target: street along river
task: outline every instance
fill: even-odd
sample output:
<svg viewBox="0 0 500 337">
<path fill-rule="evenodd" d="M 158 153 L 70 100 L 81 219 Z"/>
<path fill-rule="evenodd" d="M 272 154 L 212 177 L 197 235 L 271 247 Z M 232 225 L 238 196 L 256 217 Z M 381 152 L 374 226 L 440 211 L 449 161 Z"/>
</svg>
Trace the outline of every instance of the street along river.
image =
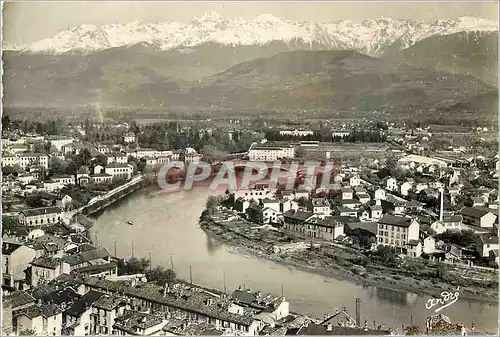
<svg viewBox="0 0 500 337">
<path fill-rule="evenodd" d="M 198 219 L 205 206 L 206 199 L 213 192 L 201 187 L 190 191 L 151 195 L 142 190 L 135 192 L 104 211 L 96 220 L 91 232 L 91 238 L 114 254 L 115 246 L 118 257 L 128 258 L 132 255 L 147 258 L 151 255 L 152 265 L 161 265 L 170 268 L 172 264 L 177 275 L 186 280 L 190 280 L 190 267 L 193 283 L 223 290 L 225 280 L 227 291 L 231 292 L 241 286 L 250 287 L 254 290 L 279 294 L 283 291 L 285 297 L 291 302 L 291 310 L 320 318 L 345 306 L 350 313 L 354 314 L 356 296 L 361 299 L 361 321 L 367 320 L 370 326 L 374 323 L 401 329 L 401 325 L 408 326 L 411 322 L 425 328 L 425 318 L 432 314 L 434 309 L 429 310 L 425 307 L 430 296 L 419 296 L 415 294 L 371 287 L 364 287 L 348 281 L 341 281 L 294 269 L 269 261 L 239 254 L 233 248 L 214 242 L 198 227 Z M 498 305 L 460 299 L 455 303 L 439 312 L 448 316 L 454 321 L 461 322 L 470 327 L 472 320 L 480 331 L 497 331 Z M 133 225 L 127 224 L 129 220 Z"/>
</svg>

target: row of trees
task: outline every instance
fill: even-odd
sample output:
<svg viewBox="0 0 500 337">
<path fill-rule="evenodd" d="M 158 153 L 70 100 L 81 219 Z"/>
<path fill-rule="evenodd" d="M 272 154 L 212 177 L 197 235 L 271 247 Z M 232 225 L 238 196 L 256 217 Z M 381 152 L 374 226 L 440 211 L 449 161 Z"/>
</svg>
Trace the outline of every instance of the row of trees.
<svg viewBox="0 0 500 337">
<path fill-rule="evenodd" d="M 127 260 L 123 259 L 118 260 L 118 274 L 122 275 L 145 274 L 148 281 L 154 282 L 160 286 L 164 286 L 169 283 L 175 282 L 177 279 L 176 273 L 171 269 L 167 269 L 162 266 L 158 266 L 154 268 L 151 268 L 149 260 L 144 258 L 138 259 L 133 257 Z"/>
</svg>

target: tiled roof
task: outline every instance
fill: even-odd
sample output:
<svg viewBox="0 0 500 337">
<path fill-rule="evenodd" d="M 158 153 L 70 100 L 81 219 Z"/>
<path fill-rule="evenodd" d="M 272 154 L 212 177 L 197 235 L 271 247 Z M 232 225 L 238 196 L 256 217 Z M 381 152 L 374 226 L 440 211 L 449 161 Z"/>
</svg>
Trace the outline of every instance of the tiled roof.
<svg viewBox="0 0 500 337">
<path fill-rule="evenodd" d="M 67 263 L 71 266 L 78 265 L 82 263 L 93 261 L 100 259 L 106 259 L 110 257 L 110 255 L 106 248 L 100 248 L 96 249 L 82 252 L 76 255 L 68 256 L 63 257 L 63 261 Z"/>
<path fill-rule="evenodd" d="M 61 213 L 61 209 L 58 207 L 43 207 L 41 208 L 37 208 L 29 209 L 21 211 L 21 213 L 28 217 L 32 216 L 36 216 L 46 214 L 50 214 Z"/>
<path fill-rule="evenodd" d="M 28 318 L 32 319 L 37 317 L 42 316 L 47 318 L 52 317 L 62 312 L 56 304 L 52 304 L 40 305 L 34 305 L 24 309 L 16 310 L 12 313 L 14 317 L 22 315 L 26 315 Z"/>
<path fill-rule="evenodd" d="M 65 314 L 75 317 L 79 317 L 98 300 L 106 294 L 92 290 L 91 290 L 83 296 L 72 304 L 70 308 L 65 311 Z"/>
<path fill-rule="evenodd" d="M 298 210 L 297 211 L 293 210 L 289 210 L 283 214 L 284 218 L 288 218 L 297 220 L 302 221 L 304 221 L 313 215 L 313 213 L 311 212 L 306 212 Z"/>
<path fill-rule="evenodd" d="M 396 226 L 401 227 L 408 227 L 411 225 L 412 219 L 410 218 L 401 217 L 388 214 L 385 214 L 378 222 L 378 223 L 383 224 Z"/>
<path fill-rule="evenodd" d="M 60 259 L 59 258 L 45 257 L 40 257 L 31 262 L 31 265 L 36 266 L 44 267 L 45 268 L 54 269 L 58 267 L 60 263 Z"/>
<path fill-rule="evenodd" d="M 20 244 L 9 242 L 4 242 L 6 241 L 2 242 L 2 255 L 10 255 L 16 250 L 23 245 L 21 244 Z"/>
<path fill-rule="evenodd" d="M 114 295 L 104 295 L 95 302 L 94 302 L 93 306 L 97 308 L 103 309 L 109 311 L 113 310 L 121 304 L 126 303 L 127 299 L 125 297 Z"/>
<path fill-rule="evenodd" d="M 468 216 L 474 218 L 480 218 L 487 214 L 490 212 L 484 209 L 480 209 L 475 207 L 466 207 L 461 210 L 462 215 Z"/>
<path fill-rule="evenodd" d="M 111 263 L 106 263 L 88 266 L 75 269 L 74 268 L 73 272 L 84 274 L 82 273 L 92 273 L 92 272 L 96 273 L 108 270 L 115 269 L 117 266 L 116 262 L 109 262 Z"/>
<path fill-rule="evenodd" d="M 15 291 L 6 297 L 11 300 L 12 308 L 15 309 L 21 306 L 28 304 L 32 302 L 34 303 L 35 299 L 29 294 L 25 291 L 21 290 L 17 291 Z"/>
</svg>

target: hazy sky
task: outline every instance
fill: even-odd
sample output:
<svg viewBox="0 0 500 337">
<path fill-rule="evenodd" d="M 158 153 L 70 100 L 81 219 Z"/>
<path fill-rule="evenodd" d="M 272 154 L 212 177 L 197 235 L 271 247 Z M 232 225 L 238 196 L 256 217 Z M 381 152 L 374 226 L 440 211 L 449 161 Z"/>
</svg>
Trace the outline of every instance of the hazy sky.
<svg viewBox="0 0 500 337">
<path fill-rule="evenodd" d="M 82 2 L 53 2 L 49 1 L 39 2 L 14 2 L 4 3 L 3 16 L 3 36 L 6 41 L 13 43 L 30 43 L 55 34 L 69 27 L 86 23 L 99 25 L 111 23 L 123 23 L 137 20 L 140 21 L 153 22 L 174 20 L 184 22 L 190 21 L 194 16 L 199 16 L 208 11 L 213 10 L 228 18 L 240 17 L 248 19 L 263 13 L 270 14 L 290 20 L 320 21 L 346 19 L 359 20 L 377 18 L 382 16 L 430 21 L 454 18 L 462 16 L 473 16 L 498 21 L 498 2 L 492 2 L 406 2 L 346 2 L 259 2 L 255 1 L 241 2 L 133 2 L 119 2 L 115 1 L 101 2 L 92 1 Z"/>
</svg>

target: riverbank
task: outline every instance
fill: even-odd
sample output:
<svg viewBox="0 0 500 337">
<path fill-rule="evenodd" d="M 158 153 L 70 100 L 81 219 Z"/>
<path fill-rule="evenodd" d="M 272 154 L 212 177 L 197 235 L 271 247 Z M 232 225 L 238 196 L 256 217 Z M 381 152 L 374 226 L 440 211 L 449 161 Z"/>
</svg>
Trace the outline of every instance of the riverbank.
<svg viewBox="0 0 500 337">
<path fill-rule="evenodd" d="M 371 262 L 366 263 L 366 259 L 360 258 L 360 252 L 350 247 L 341 247 L 333 245 L 322 245 L 318 248 L 277 253 L 272 250 L 274 246 L 298 240 L 280 232 L 245 228 L 242 232 L 229 225 L 219 224 L 211 220 L 204 220 L 200 222 L 200 226 L 205 233 L 216 240 L 234 248 L 238 252 L 269 260 L 282 265 L 331 278 L 354 282 L 360 285 L 413 293 L 423 296 L 427 295 L 438 297 L 442 291 L 456 292 L 459 285 L 460 298 L 474 301 L 498 304 L 497 285 L 496 280 L 491 282 L 469 280 L 461 278 L 455 269 L 447 267 L 444 278 L 436 278 L 434 274 L 436 267 L 423 261 L 417 261 L 403 268 L 390 268 Z"/>
</svg>

